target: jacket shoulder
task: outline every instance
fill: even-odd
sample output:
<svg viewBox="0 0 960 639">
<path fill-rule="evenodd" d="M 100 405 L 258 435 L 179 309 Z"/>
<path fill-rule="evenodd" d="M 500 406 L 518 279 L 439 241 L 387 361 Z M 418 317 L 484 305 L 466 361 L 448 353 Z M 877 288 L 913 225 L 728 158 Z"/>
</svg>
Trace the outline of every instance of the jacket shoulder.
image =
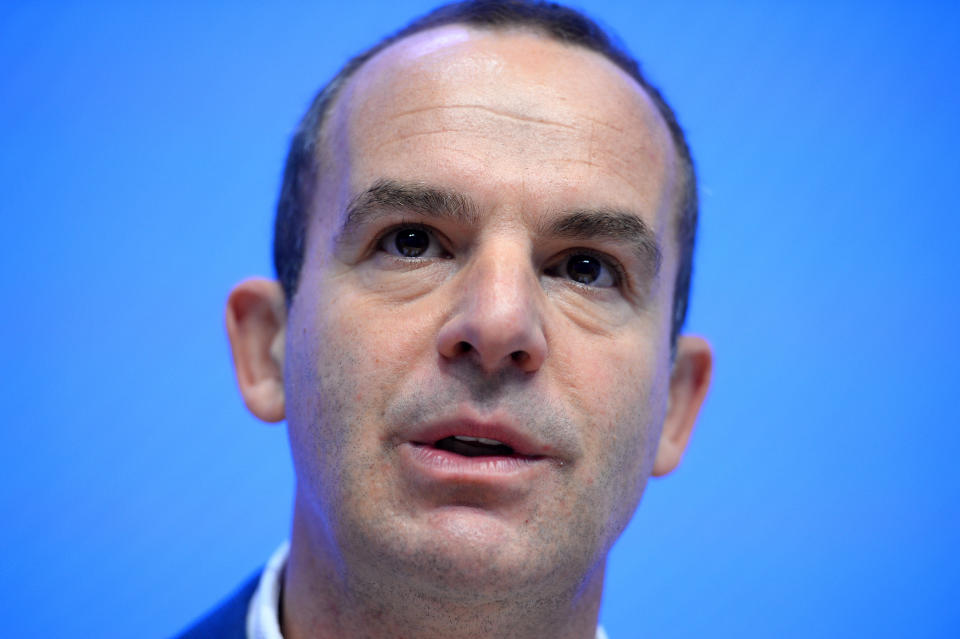
<svg viewBox="0 0 960 639">
<path fill-rule="evenodd" d="M 213 610 L 182 633 L 176 636 L 175 639 L 246 639 L 246 618 L 250 601 L 257 587 L 262 571 L 258 570 L 232 594 Z"/>
</svg>

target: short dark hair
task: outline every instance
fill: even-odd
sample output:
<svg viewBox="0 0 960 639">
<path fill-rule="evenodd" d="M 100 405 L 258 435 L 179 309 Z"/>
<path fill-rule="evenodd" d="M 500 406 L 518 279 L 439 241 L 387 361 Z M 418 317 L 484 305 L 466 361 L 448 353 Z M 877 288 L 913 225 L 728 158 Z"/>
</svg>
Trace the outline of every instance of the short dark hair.
<svg viewBox="0 0 960 639">
<path fill-rule="evenodd" d="M 660 93 L 644 76 L 637 61 L 593 20 L 578 11 L 555 3 L 529 0 L 468 0 L 444 5 L 421 17 L 349 60 L 326 86 L 318 92 L 294 133 L 288 153 L 276 212 L 274 238 L 274 266 L 289 308 L 297 288 L 304 255 L 308 216 L 317 182 L 318 164 L 317 148 L 328 111 L 345 83 L 368 60 L 397 41 L 417 33 L 442 26 L 458 24 L 487 29 L 527 28 L 562 43 L 579 46 L 604 56 L 633 78 L 652 100 L 668 127 L 679 159 L 682 182 L 679 189 L 676 231 L 680 256 L 673 297 L 671 344 L 674 344 L 686 318 L 690 286 L 698 212 L 698 200 L 695 168 L 684 134 L 672 110 Z"/>
</svg>

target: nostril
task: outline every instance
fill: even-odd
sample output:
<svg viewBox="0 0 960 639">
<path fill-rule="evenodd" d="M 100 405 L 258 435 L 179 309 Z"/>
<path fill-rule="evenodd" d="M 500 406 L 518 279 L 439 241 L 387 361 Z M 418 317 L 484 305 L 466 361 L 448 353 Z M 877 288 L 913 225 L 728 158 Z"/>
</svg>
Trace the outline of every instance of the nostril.
<svg viewBox="0 0 960 639">
<path fill-rule="evenodd" d="M 529 357 L 527 353 L 523 351 L 519 350 L 511 353 L 510 357 L 513 361 L 518 363 L 522 363 Z"/>
<path fill-rule="evenodd" d="M 460 341 L 457 345 L 457 349 L 458 353 L 463 354 L 467 353 L 471 351 L 473 347 L 468 342 L 464 341 Z"/>
</svg>

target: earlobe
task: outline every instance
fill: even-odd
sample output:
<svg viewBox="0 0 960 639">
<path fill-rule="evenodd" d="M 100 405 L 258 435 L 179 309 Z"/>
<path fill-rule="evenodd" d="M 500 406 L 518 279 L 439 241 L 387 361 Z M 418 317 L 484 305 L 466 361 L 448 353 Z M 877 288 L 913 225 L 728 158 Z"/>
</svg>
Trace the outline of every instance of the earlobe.
<svg viewBox="0 0 960 639">
<path fill-rule="evenodd" d="M 680 336 L 677 342 L 677 349 L 671 376 L 667 410 L 654 464 L 653 475 L 662 476 L 672 471 L 679 464 L 692 432 L 696 419 L 709 387 L 712 370 L 712 354 L 710 346 L 703 338 L 690 336 Z"/>
<path fill-rule="evenodd" d="M 226 325 L 239 387 L 247 407 L 257 417 L 266 422 L 277 422 L 284 419 L 283 361 L 286 314 L 282 289 L 276 281 L 260 278 L 242 281 L 231 291 L 226 308 Z"/>
</svg>

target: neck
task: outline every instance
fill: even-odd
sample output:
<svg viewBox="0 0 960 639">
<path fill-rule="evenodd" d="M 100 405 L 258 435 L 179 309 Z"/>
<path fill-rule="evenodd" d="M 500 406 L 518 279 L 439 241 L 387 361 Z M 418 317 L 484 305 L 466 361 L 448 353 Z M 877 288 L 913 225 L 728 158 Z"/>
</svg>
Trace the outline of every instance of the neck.
<svg viewBox="0 0 960 639">
<path fill-rule="evenodd" d="M 472 586 L 459 592 L 449 587 L 437 588 L 385 567 L 383 562 L 357 567 L 334 552 L 327 539 L 317 539 L 308 533 L 295 514 L 290 553 L 284 572 L 280 616 L 284 639 L 335 639 L 346 637 L 361 639 L 436 639 L 454 637 L 466 639 L 526 638 L 535 639 L 591 639 L 595 636 L 603 579 L 603 565 L 592 574 L 565 588 L 546 580 L 535 592 L 496 591 L 491 594 L 479 594 Z"/>
</svg>

